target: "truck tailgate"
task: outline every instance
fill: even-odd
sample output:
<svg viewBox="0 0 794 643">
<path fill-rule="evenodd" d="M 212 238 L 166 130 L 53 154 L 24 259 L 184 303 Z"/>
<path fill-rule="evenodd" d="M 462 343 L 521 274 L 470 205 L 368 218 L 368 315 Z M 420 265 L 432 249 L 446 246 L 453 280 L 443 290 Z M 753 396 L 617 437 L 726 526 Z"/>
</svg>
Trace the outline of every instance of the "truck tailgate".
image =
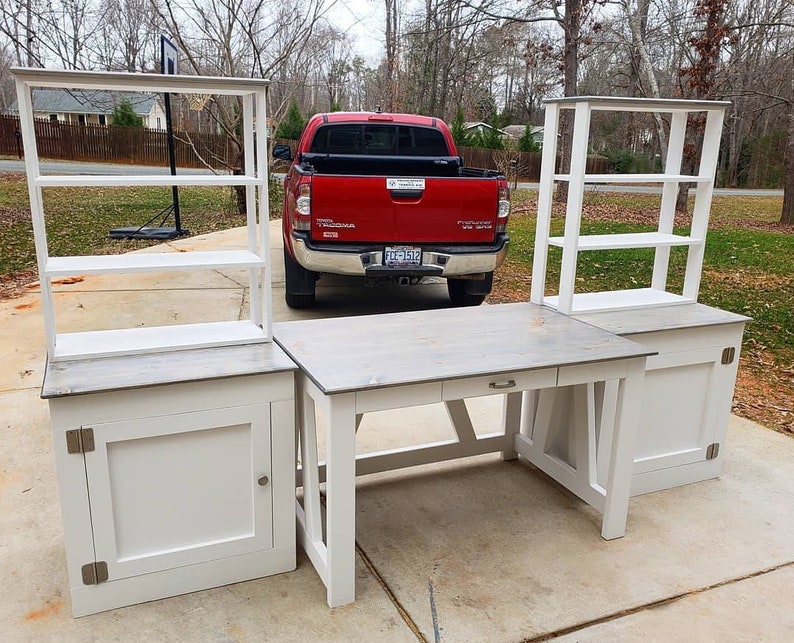
<svg viewBox="0 0 794 643">
<path fill-rule="evenodd" d="M 378 176 L 345 176 L 315 174 L 312 179 L 312 214 L 311 237 L 318 241 L 360 242 L 433 243 L 490 243 L 494 241 L 498 199 L 497 180 L 492 178 L 458 177 L 449 178 L 431 177 L 421 179 Z"/>
</svg>

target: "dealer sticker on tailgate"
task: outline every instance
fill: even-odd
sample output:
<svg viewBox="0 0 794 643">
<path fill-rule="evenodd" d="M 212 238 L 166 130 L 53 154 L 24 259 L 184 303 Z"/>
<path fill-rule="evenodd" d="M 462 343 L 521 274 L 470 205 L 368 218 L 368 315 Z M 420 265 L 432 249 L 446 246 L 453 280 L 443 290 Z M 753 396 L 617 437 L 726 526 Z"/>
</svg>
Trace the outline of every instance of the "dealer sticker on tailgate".
<svg viewBox="0 0 794 643">
<path fill-rule="evenodd" d="M 388 190 L 425 190 L 425 179 L 421 178 L 386 178 L 386 186 Z"/>
</svg>

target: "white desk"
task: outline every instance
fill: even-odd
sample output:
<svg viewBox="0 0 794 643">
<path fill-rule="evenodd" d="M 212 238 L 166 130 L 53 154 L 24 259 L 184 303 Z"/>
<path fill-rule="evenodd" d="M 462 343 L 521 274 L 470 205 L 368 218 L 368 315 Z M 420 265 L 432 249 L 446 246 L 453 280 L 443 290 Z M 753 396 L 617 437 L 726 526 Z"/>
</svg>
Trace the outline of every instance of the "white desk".
<svg viewBox="0 0 794 643">
<path fill-rule="evenodd" d="M 624 536 L 632 471 L 634 442 L 646 356 L 653 350 L 535 304 L 500 305 L 345 318 L 285 322 L 274 325 L 274 338 L 301 368 L 298 383 L 303 505 L 297 504 L 300 540 L 326 587 L 328 604 L 333 608 L 355 601 L 355 475 L 492 452 L 501 452 L 504 459 L 523 456 L 603 513 L 602 536 L 607 540 Z M 355 458 L 355 433 L 363 413 L 444 402 L 459 439 Z M 575 468 L 557 458 L 546 444 L 546 431 L 539 421 L 521 428 L 521 392 L 598 382 L 617 381 L 616 395 L 596 408 L 584 397 L 574 403 L 578 406 L 577 461 Z M 474 434 L 464 398 L 506 393 L 501 432 L 478 437 Z M 596 428 L 609 422 L 613 438 L 605 489 L 596 482 Z M 318 463 L 315 418 L 316 408 L 324 413 L 327 425 L 326 464 Z M 319 484 L 326 477 L 326 515 L 324 540 Z M 543 408 L 538 408 L 534 417 L 543 417 Z"/>
</svg>

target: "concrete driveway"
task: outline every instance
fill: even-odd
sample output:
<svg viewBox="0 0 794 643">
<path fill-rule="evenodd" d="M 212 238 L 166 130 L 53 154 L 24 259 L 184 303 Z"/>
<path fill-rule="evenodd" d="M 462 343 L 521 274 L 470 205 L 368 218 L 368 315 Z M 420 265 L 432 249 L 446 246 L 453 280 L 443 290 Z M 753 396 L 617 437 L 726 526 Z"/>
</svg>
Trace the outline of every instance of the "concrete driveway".
<svg viewBox="0 0 794 643">
<path fill-rule="evenodd" d="M 0 599 L 0 641 L 495 641 L 789 641 L 794 630 L 794 613 L 789 606 L 794 579 L 794 490 L 794 441 L 742 419 L 731 417 L 724 474 L 718 479 L 631 499 L 627 536 L 611 543 L 599 538 L 600 518 L 593 510 L 523 461 L 502 462 L 497 454 L 360 478 L 357 491 L 358 594 L 356 604 L 329 610 L 324 587 L 303 554 L 294 572 L 130 607 L 75 620 L 71 617 L 47 407 L 38 396 L 46 356 L 38 295 L 33 288 L 21 298 L 0 302 L 0 339 L 4 368 L 0 373 L 0 575 L 6 583 Z M 136 319 L 185 321 L 208 314 L 245 315 L 245 290 L 238 274 L 211 272 L 174 278 L 177 273 L 91 277 L 58 286 L 59 318 L 68 326 Z M 280 320 L 319 315 L 366 314 L 416 307 L 448 306 L 444 282 L 410 288 L 362 289 L 342 280 L 320 281 L 317 310 L 297 312 L 285 308 L 278 222 L 273 225 L 275 319 Z M 452 432 L 441 406 L 365 415 L 358 444 L 361 451 L 388 448 L 410 441 L 446 438 Z M 154 251 L 245 246 L 243 231 L 235 230 L 176 241 Z M 499 409 L 488 399 L 471 407 L 475 429 L 487 432 Z"/>
</svg>

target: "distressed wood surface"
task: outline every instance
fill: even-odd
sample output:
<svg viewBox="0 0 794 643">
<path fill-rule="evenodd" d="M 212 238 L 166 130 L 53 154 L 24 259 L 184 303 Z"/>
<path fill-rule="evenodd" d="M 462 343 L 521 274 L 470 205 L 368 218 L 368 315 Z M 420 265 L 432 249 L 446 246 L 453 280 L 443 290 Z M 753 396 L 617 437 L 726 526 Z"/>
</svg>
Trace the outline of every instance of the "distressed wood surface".
<svg viewBox="0 0 794 643">
<path fill-rule="evenodd" d="M 271 343 L 253 344 L 147 354 L 129 355 L 51 363 L 47 362 L 41 396 L 46 399 L 66 396 L 146 387 L 181 382 L 190 382 L 297 370 L 296 366 L 279 346 Z"/>
<path fill-rule="evenodd" d="M 541 306 L 528 303 L 518 303 L 466 308 L 446 309 L 367 316 L 282 322 L 274 325 L 274 338 L 319 388 L 326 394 L 360 391 L 382 387 L 447 380 L 482 375 L 505 373 L 650 355 L 656 353 L 640 345 Z"/>
<path fill-rule="evenodd" d="M 583 313 L 573 315 L 576 319 L 598 327 L 618 335 L 635 334 L 706 326 L 727 324 L 750 321 L 752 318 L 700 304 L 686 304 L 602 312 Z"/>
</svg>

